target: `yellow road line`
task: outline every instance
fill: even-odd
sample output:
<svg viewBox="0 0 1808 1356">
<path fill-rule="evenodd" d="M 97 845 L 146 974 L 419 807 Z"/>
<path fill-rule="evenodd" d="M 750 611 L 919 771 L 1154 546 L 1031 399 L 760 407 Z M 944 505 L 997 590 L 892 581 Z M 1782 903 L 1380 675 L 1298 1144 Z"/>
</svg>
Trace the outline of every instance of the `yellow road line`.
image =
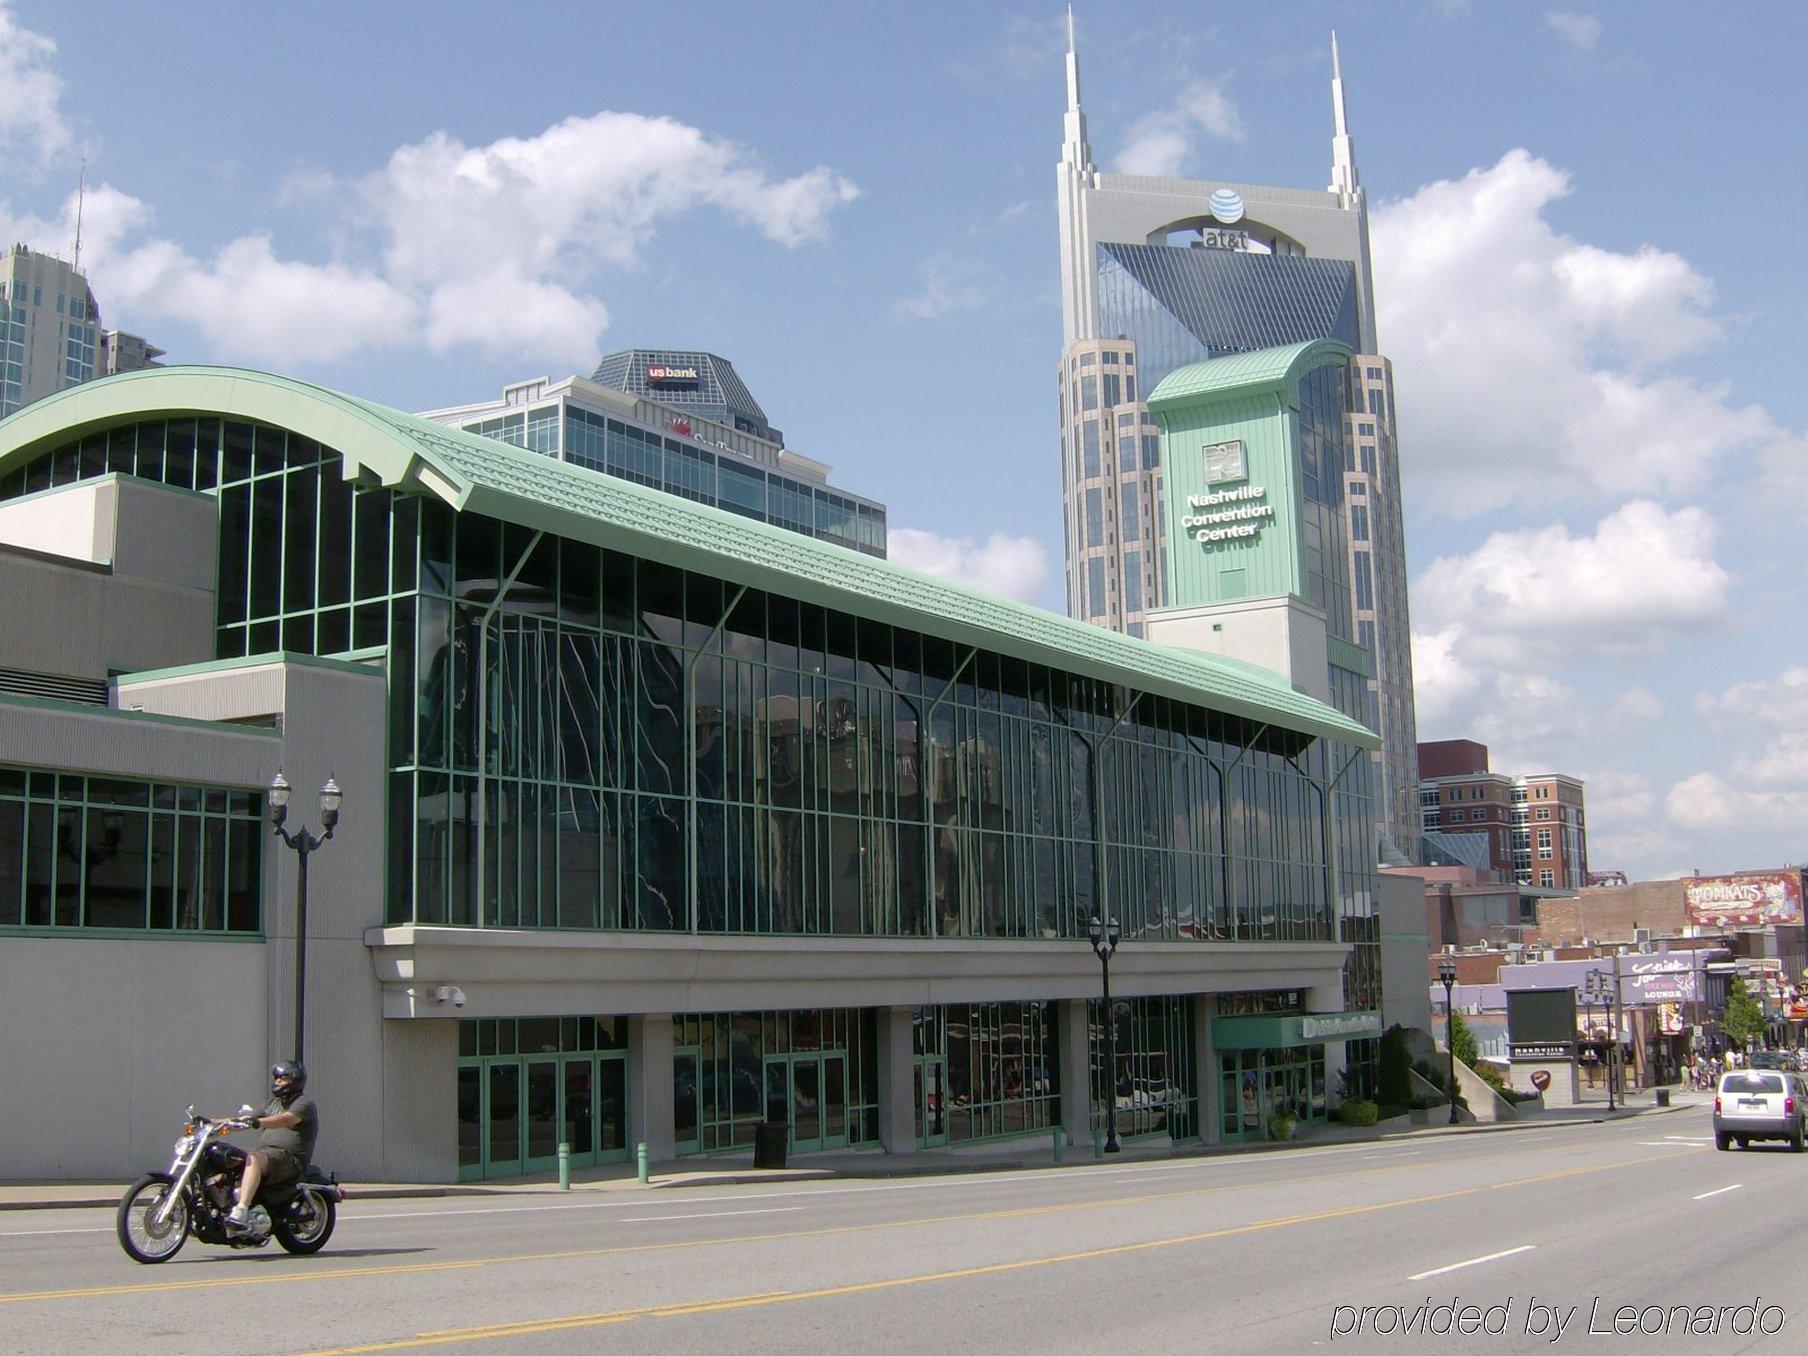
<svg viewBox="0 0 1808 1356">
<path fill-rule="evenodd" d="M 1217 1185 L 1078 1202 L 765 1233 L 443 1261 L 326 1269 L 298 1268 L 271 1275 L 215 1277 L 0 1294 L 0 1305 L 68 1299 L 90 1299 L 139 1294 L 271 1285 L 315 1281 L 431 1273 L 504 1264 L 575 1260 L 841 1235 L 955 1223 L 975 1223 L 1150 1203 L 1157 1201 L 1273 1188 L 1420 1170 L 1421 1164 L 1405 1163 L 1358 1170 L 1315 1174 L 1278 1183 L 1268 1182 Z M 1524 1185 L 1560 1176 L 1599 1171 L 1681 1155 L 1667 1153 L 1496 1185 L 1501 1187 Z M 1457 1194 L 1468 1194 L 1482 1190 L 1478 1186 Z"/>
<path fill-rule="evenodd" d="M 1368 1214 L 1479 1194 L 1480 1188 L 1465 1188 L 1454 1191 L 1264 1220 L 1217 1230 L 1049 1256 L 798 1292 L 771 1292 L 682 1305 L 641 1308 L 426 1333 L 410 1338 L 321 1351 L 313 1356 L 342 1356 L 515 1337 L 624 1323 L 644 1318 L 668 1318 L 846 1296 L 1148 1252 L 1297 1225 Z"/>
</svg>

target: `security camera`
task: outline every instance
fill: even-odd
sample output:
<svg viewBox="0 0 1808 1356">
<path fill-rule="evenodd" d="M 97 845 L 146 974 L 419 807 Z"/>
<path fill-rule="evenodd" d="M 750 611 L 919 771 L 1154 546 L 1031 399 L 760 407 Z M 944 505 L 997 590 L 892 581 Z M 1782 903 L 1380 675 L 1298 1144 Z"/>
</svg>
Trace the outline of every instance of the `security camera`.
<svg viewBox="0 0 1808 1356">
<path fill-rule="evenodd" d="M 451 1002 L 456 1008 L 461 1008 L 465 1005 L 466 997 L 462 989 L 455 986 L 440 985 L 433 989 L 432 996 L 435 1002 L 442 1003 Z"/>
</svg>

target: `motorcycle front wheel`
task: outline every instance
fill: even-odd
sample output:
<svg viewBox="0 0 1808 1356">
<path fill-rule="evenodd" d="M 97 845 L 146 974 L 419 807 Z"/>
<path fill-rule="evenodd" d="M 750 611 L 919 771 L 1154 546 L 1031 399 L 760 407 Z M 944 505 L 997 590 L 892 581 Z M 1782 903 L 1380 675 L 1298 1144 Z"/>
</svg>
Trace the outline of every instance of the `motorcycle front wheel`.
<svg viewBox="0 0 1808 1356">
<path fill-rule="evenodd" d="M 116 1222 L 118 1239 L 124 1251 L 141 1264 L 156 1264 L 169 1260 L 181 1249 L 189 1233 L 188 1203 L 178 1195 L 174 1200 L 167 1216 L 160 1223 L 157 1217 L 172 1189 L 171 1179 L 165 1174 L 148 1174 L 127 1190 L 118 1208 Z"/>
<path fill-rule="evenodd" d="M 336 1221 L 336 1203 L 329 1197 L 304 1188 L 297 1195 L 294 1205 L 279 1219 L 273 1221 L 273 1232 L 277 1242 L 287 1252 L 298 1255 L 312 1255 L 325 1246 L 333 1231 Z"/>
</svg>

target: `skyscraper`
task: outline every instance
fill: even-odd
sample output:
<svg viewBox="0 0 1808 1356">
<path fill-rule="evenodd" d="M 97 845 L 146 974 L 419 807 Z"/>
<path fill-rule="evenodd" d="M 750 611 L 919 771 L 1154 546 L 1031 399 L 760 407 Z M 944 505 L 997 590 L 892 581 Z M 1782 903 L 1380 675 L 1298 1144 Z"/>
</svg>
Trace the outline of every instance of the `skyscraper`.
<svg viewBox="0 0 1808 1356">
<path fill-rule="evenodd" d="M 97 347 L 101 334 L 99 308 L 83 274 L 62 260 L 15 243 L 0 261 L 0 418 L 36 400 L 94 377 L 97 373 Z"/>
<path fill-rule="evenodd" d="M 1341 400 L 1346 452 L 1342 490 L 1351 614 L 1359 643 L 1372 652 L 1381 737 L 1382 825 L 1395 848 L 1409 854 L 1418 837 L 1414 715 L 1401 503 L 1391 365 L 1378 351 L 1365 194 L 1355 163 L 1336 40 L 1332 39 L 1333 171 L 1327 191 L 1103 172 L 1093 161 L 1070 16 L 1063 152 L 1057 171 L 1064 343 L 1058 372 L 1069 615 L 1110 628 L 1144 635 L 1150 610 L 1169 600 L 1159 442 L 1145 397 L 1169 372 L 1201 361 L 1326 338 L 1350 348 Z"/>
</svg>

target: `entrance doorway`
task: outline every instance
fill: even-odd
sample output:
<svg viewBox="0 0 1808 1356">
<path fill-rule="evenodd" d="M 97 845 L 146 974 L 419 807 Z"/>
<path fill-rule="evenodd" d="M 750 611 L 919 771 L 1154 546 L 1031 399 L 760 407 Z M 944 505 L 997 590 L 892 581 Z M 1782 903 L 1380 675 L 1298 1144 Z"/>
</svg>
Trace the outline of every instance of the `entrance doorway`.
<svg viewBox="0 0 1808 1356">
<path fill-rule="evenodd" d="M 791 1153 L 809 1153 L 849 1146 L 847 1102 L 847 1061 L 845 1052 L 837 1050 L 765 1057 L 764 1064 L 764 1087 L 767 1120 L 783 1119 L 790 1125 L 789 1146 Z"/>
<path fill-rule="evenodd" d="M 946 1116 L 947 1094 L 947 1058 L 939 1056 L 917 1056 L 915 1060 L 916 1128 L 919 1146 L 928 1148 L 946 1145 L 949 1139 Z"/>
<path fill-rule="evenodd" d="M 458 1096 L 460 1179 L 469 1180 L 553 1171 L 557 1166 L 557 1144 L 569 1144 L 573 1166 L 587 1166 L 626 1158 L 626 1055 L 621 1052 L 510 1055 L 461 1060 L 458 1069 Z"/>
</svg>

